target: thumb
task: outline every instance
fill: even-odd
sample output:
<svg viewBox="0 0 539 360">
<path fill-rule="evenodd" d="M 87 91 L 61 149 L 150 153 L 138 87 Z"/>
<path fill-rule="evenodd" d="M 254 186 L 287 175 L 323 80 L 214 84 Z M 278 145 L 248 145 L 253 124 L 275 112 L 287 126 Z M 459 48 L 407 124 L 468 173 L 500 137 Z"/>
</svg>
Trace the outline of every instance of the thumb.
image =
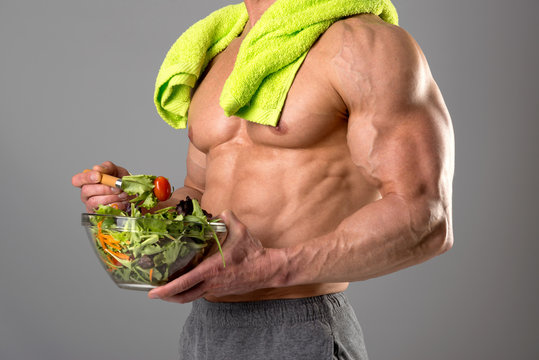
<svg viewBox="0 0 539 360">
<path fill-rule="evenodd" d="M 227 227 L 228 228 L 232 228 L 235 223 L 239 222 L 239 221 L 236 216 L 231 210 L 227 209 L 220 213 L 217 217 L 223 220 L 223 221 Z"/>
<path fill-rule="evenodd" d="M 232 211 L 227 209 L 222 212 L 219 216 L 225 224 L 227 229 L 227 240 L 229 237 L 236 238 L 243 238 L 247 235 L 248 231 L 246 227 L 237 217 Z"/>
</svg>

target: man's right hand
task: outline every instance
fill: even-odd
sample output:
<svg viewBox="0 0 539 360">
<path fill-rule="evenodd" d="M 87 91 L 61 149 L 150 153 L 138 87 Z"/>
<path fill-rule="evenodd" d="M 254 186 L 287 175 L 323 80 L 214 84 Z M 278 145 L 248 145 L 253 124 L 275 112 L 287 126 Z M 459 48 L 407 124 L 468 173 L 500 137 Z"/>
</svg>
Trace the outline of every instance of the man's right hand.
<svg viewBox="0 0 539 360">
<path fill-rule="evenodd" d="M 109 204 L 116 203 L 120 209 L 125 209 L 128 203 L 128 195 L 120 190 L 106 185 L 100 184 L 101 174 L 108 174 L 119 178 L 130 174 L 125 168 L 117 166 L 109 160 L 99 165 L 95 165 L 90 171 L 84 171 L 73 176 L 72 181 L 73 186 L 81 188 L 81 200 L 85 205 L 87 212 L 93 212 L 101 204 L 105 205 Z"/>
</svg>

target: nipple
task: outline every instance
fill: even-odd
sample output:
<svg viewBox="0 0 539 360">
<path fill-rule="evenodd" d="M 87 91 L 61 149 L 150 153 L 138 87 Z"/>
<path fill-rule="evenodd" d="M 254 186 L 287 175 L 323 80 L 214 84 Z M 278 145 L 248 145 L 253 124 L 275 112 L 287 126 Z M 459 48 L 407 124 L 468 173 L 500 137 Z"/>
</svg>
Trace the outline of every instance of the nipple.
<svg viewBox="0 0 539 360">
<path fill-rule="evenodd" d="M 275 127 L 271 127 L 272 131 L 277 134 L 279 135 L 283 135 L 287 133 L 288 131 L 288 127 L 284 122 L 280 121 Z"/>
</svg>

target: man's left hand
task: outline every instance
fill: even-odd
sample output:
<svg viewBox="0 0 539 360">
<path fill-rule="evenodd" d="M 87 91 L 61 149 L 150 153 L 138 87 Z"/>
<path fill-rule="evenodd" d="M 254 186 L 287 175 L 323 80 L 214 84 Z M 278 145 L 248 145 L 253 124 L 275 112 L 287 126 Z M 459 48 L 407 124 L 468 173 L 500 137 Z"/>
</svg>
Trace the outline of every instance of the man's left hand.
<svg viewBox="0 0 539 360">
<path fill-rule="evenodd" d="M 257 289 L 273 287 L 277 286 L 283 277 L 283 271 L 286 260 L 284 253 L 278 249 L 264 248 L 258 239 L 253 238 L 244 224 L 239 221 L 232 211 L 226 210 L 218 216 L 227 225 L 228 232 L 222 248 L 226 264 L 224 268 L 220 252 L 216 252 L 205 259 L 192 270 L 167 284 L 149 292 L 148 296 L 151 298 L 180 303 L 187 303 L 206 296 L 222 297 L 228 295 L 236 295 L 248 293 Z"/>
</svg>

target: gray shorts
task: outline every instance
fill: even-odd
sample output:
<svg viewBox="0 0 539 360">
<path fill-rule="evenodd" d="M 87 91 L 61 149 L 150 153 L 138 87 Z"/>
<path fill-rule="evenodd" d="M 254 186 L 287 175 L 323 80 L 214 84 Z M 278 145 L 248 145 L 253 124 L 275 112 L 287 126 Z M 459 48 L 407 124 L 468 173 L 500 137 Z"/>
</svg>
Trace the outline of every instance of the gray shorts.
<svg viewBox="0 0 539 360">
<path fill-rule="evenodd" d="M 254 302 L 228 303 L 212 303 L 200 298 L 193 303 L 192 310 L 184 326 L 179 344 L 180 360 L 266 359 L 291 360 L 305 359 L 312 360 L 347 359 L 362 360 L 367 358 L 362 331 L 351 305 L 343 293 L 338 293 L 308 298 L 271 300 Z"/>
</svg>

